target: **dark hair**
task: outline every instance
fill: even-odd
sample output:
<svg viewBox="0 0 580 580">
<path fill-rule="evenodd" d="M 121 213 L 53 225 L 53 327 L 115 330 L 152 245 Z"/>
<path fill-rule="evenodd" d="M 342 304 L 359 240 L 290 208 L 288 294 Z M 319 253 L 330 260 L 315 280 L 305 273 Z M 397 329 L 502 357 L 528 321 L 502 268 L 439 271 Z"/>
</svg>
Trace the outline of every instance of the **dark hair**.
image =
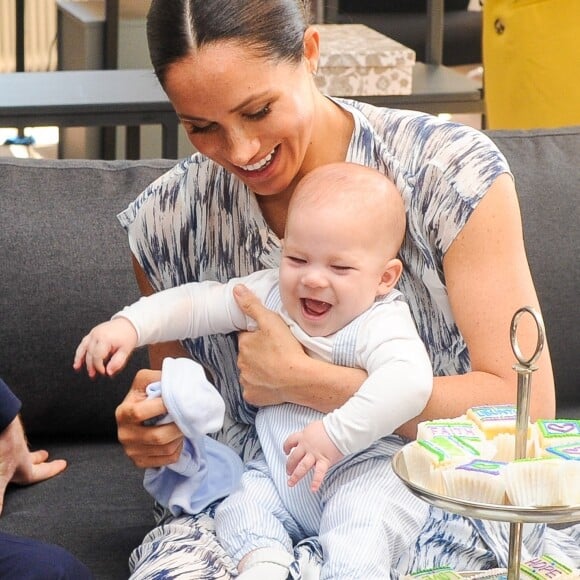
<svg viewBox="0 0 580 580">
<path fill-rule="evenodd" d="M 147 19 L 147 33 L 150 56 L 155 73 L 163 86 L 167 67 L 207 44 L 223 40 L 238 40 L 266 58 L 297 62 L 302 58 L 304 34 L 309 22 L 310 12 L 310 0 L 152 0 Z"/>
</svg>

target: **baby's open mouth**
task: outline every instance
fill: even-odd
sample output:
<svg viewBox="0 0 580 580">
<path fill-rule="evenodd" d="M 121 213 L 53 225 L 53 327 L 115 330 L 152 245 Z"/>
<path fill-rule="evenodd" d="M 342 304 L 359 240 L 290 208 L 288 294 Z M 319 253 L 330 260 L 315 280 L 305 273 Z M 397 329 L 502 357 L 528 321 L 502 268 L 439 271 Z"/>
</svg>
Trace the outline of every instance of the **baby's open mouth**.
<svg viewBox="0 0 580 580">
<path fill-rule="evenodd" d="M 326 302 L 321 301 L 312 299 L 301 299 L 302 307 L 304 313 L 309 316 L 314 317 L 319 317 L 324 315 L 331 309 L 332 305 Z"/>
</svg>

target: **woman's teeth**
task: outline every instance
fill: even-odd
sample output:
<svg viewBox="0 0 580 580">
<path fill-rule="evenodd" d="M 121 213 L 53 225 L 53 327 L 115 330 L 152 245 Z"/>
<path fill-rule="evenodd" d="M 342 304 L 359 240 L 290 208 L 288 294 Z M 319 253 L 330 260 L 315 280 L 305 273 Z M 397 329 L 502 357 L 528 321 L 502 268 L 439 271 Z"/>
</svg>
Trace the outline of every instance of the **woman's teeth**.
<svg viewBox="0 0 580 580">
<path fill-rule="evenodd" d="M 238 166 L 242 169 L 246 171 L 255 171 L 260 170 L 266 167 L 271 161 L 273 157 L 276 150 L 274 148 L 267 156 L 260 161 L 254 164 L 242 166 Z"/>
</svg>

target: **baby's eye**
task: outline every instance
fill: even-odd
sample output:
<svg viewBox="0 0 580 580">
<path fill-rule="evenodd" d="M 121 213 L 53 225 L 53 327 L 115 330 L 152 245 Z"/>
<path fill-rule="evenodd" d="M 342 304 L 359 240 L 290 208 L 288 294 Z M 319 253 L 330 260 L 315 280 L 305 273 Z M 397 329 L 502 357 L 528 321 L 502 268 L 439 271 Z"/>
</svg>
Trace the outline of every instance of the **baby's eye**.
<svg viewBox="0 0 580 580">
<path fill-rule="evenodd" d="M 345 273 L 353 269 L 353 268 L 349 266 L 339 265 L 332 265 L 331 267 L 336 271 L 340 273 Z"/>
<path fill-rule="evenodd" d="M 265 105 L 263 108 L 256 112 L 247 114 L 245 116 L 250 119 L 253 120 L 260 120 L 267 116 L 271 111 L 270 106 L 270 104 Z"/>
<path fill-rule="evenodd" d="M 301 265 L 306 263 L 306 260 L 295 256 L 286 256 L 287 259 L 292 263 L 297 265 Z"/>
</svg>

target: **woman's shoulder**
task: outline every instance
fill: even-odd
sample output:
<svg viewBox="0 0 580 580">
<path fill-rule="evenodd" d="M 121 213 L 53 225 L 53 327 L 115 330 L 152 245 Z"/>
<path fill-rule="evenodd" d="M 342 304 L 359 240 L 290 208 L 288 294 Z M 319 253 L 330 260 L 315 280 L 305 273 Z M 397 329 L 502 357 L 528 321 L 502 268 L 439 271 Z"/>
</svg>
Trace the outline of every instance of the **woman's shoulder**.
<svg viewBox="0 0 580 580">
<path fill-rule="evenodd" d="M 368 164 L 370 160 L 394 178 L 399 180 L 398 185 L 417 183 L 432 175 L 445 176 L 446 183 L 457 183 L 459 179 L 469 184 L 475 180 L 485 184 L 485 189 L 500 173 L 509 172 L 508 163 L 495 144 L 481 131 L 463 124 L 452 122 L 429 114 L 413 111 L 383 108 L 352 101 L 340 102 L 353 113 L 355 120 L 355 132 L 351 145 L 352 160 Z"/>
<path fill-rule="evenodd" d="M 197 153 L 179 161 L 171 168 L 148 185 L 128 207 L 117 216 L 121 224 L 126 228 L 140 216 L 152 213 L 159 216 L 164 215 L 166 220 L 171 213 L 181 214 L 185 209 L 198 211 L 208 206 L 208 199 L 210 195 L 215 199 L 227 193 L 233 186 L 230 175 L 220 166 L 201 154 Z"/>
<path fill-rule="evenodd" d="M 225 170 L 208 158 L 198 152 L 188 157 L 178 161 L 173 167 L 154 181 L 141 193 L 140 197 L 147 198 L 156 195 L 162 195 L 172 191 L 173 195 L 179 193 L 184 194 L 191 193 L 192 187 L 198 194 L 208 190 L 218 182 L 224 179 Z"/>
<path fill-rule="evenodd" d="M 459 151 L 466 146 L 473 146 L 491 151 L 498 152 L 497 146 L 481 131 L 467 125 L 449 121 L 434 115 L 417 111 L 379 107 L 359 101 L 339 100 L 338 102 L 353 113 L 357 121 L 356 126 L 361 133 L 371 133 L 371 137 L 375 142 L 385 146 L 392 154 L 403 155 L 410 152 L 415 156 L 420 155 L 424 158 L 436 156 L 447 150 Z"/>
</svg>

